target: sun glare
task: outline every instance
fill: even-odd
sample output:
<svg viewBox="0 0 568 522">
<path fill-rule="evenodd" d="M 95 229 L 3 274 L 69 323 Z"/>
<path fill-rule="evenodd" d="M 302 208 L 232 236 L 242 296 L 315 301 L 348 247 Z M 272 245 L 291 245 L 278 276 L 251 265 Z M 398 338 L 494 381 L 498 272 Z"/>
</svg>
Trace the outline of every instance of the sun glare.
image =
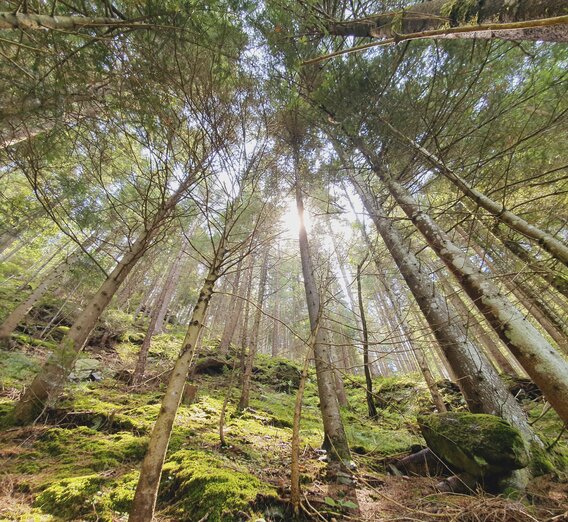
<svg viewBox="0 0 568 522">
<path fill-rule="evenodd" d="M 295 200 L 291 198 L 286 201 L 286 208 L 281 220 L 287 236 L 297 238 L 300 227 L 300 221 Z M 310 214 L 306 207 L 304 214 L 304 218 L 306 229 L 309 233 L 311 229 L 312 222 Z"/>
</svg>

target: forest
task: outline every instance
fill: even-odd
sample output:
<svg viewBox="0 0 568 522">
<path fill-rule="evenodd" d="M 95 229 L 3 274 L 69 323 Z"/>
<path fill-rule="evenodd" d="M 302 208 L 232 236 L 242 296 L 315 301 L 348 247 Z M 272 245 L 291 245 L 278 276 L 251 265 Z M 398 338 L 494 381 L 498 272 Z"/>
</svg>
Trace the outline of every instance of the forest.
<svg viewBox="0 0 568 522">
<path fill-rule="evenodd" d="M 568 518 L 568 6 L 567 0 L 0 0 L 0 521 L 175 522 L 287 521 L 566 522 Z"/>
</svg>

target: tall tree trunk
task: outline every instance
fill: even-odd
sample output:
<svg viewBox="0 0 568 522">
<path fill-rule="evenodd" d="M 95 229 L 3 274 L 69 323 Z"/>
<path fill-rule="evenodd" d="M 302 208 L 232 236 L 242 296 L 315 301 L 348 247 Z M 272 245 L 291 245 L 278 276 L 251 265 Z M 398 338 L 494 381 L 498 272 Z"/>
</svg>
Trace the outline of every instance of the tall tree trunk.
<svg viewBox="0 0 568 522">
<path fill-rule="evenodd" d="M 368 333 L 367 324 L 362 292 L 361 277 L 361 271 L 364 261 L 357 266 L 357 285 L 359 309 L 359 316 L 361 324 L 362 334 L 363 357 L 365 381 L 366 381 L 366 398 L 369 418 L 377 418 L 377 411 L 373 394 L 373 385 L 372 378 L 369 366 Z"/>
<path fill-rule="evenodd" d="M 233 284 L 233 294 L 230 301 L 228 318 L 225 324 L 218 350 L 220 355 L 228 354 L 230 344 L 234 336 L 235 332 L 240 316 L 242 308 L 242 299 L 240 298 L 243 288 L 240 282 L 242 271 L 242 259 L 240 259 L 236 268 L 236 272 Z"/>
<path fill-rule="evenodd" d="M 448 23 L 452 26 L 465 26 L 472 23 L 481 24 L 492 23 L 496 21 L 503 23 L 518 22 L 565 15 L 565 2 L 561 0 L 490 0 L 480 3 L 471 2 L 467 0 L 457 0 L 453 2 L 446 0 L 428 0 L 430 1 L 415 4 L 402 10 L 392 11 L 369 16 L 363 19 L 326 24 L 330 35 L 385 39 L 411 33 L 417 33 L 444 28 Z M 496 31 L 480 31 L 459 35 L 463 37 L 489 38 L 494 37 L 515 40 L 568 41 L 568 30 L 564 24 L 557 27 Z"/>
<path fill-rule="evenodd" d="M 16 405 L 13 415 L 14 421 L 21 424 L 33 421 L 42 411 L 47 402 L 54 397 L 65 383 L 75 363 L 76 359 L 101 315 L 122 283 L 143 255 L 160 229 L 171 214 L 180 199 L 186 192 L 193 180 L 193 176 L 188 175 L 169 198 L 165 200 L 154 216 L 153 220 L 145 226 L 142 232 L 103 283 L 79 315 L 68 332 L 38 373 L 31 384 Z"/>
<path fill-rule="evenodd" d="M 489 361 L 468 338 L 459 315 L 448 306 L 430 277 L 429 272 L 410 249 L 401 234 L 369 191 L 362 189 L 356 179 L 352 178 L 354 186 L 400 271 L 457 377 L 457 382 L 461 389 L 470 410 L 476 413 L 486 413 L 501 416 L 519 429 L 528 443 L 538 440 L 528 423 L 525 414 L 507 389 Z"/>
<path fill-rule="evenodd" d="M 425 354 L 421 348 L 416 346 L 412 339 L 411 331 L 407 321 L 402 315 L 400 308 L 397 304 L 393 290 L 387 282 L 377 258 L 376 265 L 379 271 L 381 282 L 385 290 L 385 294 L 388 300 L 387 304 L 392 309 L 404 335 L 408 341 L 410 351 L 414 356 L 419 369 L 423 376 L 430 393 L 433 401 L 439 412 L 445 412 L 446 408 L 441 394 L 437 386 L 427 361 Z"/>
<path fill-rule="evenodd" d="M 172 296 L 173 288 L 178 281 L 174 281 L 179 278 L 181 262 L 186 244 L 183 240 L 181 246 L 176 256 L 170 266 L 164 283 L 151 311 L 149 324 L 145 335 L 144 340 L 139 352 L 134 372 L 131 381 L 132 385 L 139 385 L 143 379 L 152 338 L 158 330 L 158 323 L 162 324 L 169 304 L 167 298 Z"/>
<path fill-rule="evenodd" d="M 268 250 L 266 250 L 263 258 L 259 282 L 257 302 L 249 346 L 248 354 L 246 358 L 245 370 L 243 376 L 241 394 L 238 406 L 239 411 L 249 407 L 249 401 L 253 367 L 258 347 L 258 339 L 261 319 L 262 317 L 266 286 L 268 266 Z"/>
<path fill-rule="evenodd" d="M 531 270 L 534 274 L 538 274 L 542 279 L 563 296 L 568 299 L 568 279 L 562 273 L 551 270 L 541 261 L 534 258 L 527 250 L 512 239 L 508 238 L 501 230 L 500 226 L 494 226 L 491 231 L 503 244 L 503 245 Z"/>
<path fill-rule="evenodd" d="M 432 166 L 478 205 L 483 208 L 504 224 L 536 243 L 568 267 L 568 247 L 550 234 L 529 223 L 521 217 L 506 209 L 503 204 L 493 200 L 472 186 L 444 163 L 441 159 L 411 139 L 402 134 L 385 120 L 380 120 L 396 135 L 426 158 Z"/>
<path fill-rule="evenodd" d="M 33 13 L 13 12 L 0 12 L 0 29 L 5 30 L 52 30 L 69 32 L 87 28 L 92 29 L 98 29 L 102 28 L 107 29 L 141 29 L 153 27 L 151 25 L 142 23 L 139 21 L 130 21 L 116 18 L 104 17 L 68 16 L 53 16 Z"/>
<path fill-rule="evenodd" d="M 83 244 L 82 247 L 76 250 L 68 256 L 48 273 L 34 291 L 9 314 L 0 326 L 0 344 L 7 343 L 11 335 L 20 323 L 26 316 L 33 307 L 46 293 L 49 289 L 56 281 L 60 280 L 69 269 L 81 256 L 83 252 L 83 248 L 87 248 L 94 242 L 95 238 L 90 236 Z"/>
<path fill-rule="evenodd" d="M 136 490 L 128 522 L 151 522 L 153 518 L 162 468 L 169 442 L 175 418 L 191 363 L 193 359 L 199 335 L 203 326 L 216 281 L 219 277 L 226 250 L 227 234 L 231 227 L 226 225 L 216 250 L 215 255 L 194 308 L 186 335 L 181 348 L 180 354 L 172 371 L 168 386 L 162 401 L 161 409 L 153 429 L 146 454 L 142 464 L 139 481 Z"/>
<path fill-rule="evenodd" d="M 166 290 L 156 322 L 155 329 L 155 333 L 162 333 L 164 330 L 166 322 L 166 317 L 179 281 L 181 274 L 182 267 L 184 264 L 182 260 L 185 254 L 185 248 L 187 247 L 188 243 L 184 235 L 180 250 L 176 259 L 174 262 L 168 275 L 168 281 L 165 286 Z M 188 233 L 188 237 L 192 235 L 197 227 L 197 221 Z"/>
<path fill-rule="evenodd" d="M 509 361 L 490 336 L 478 322 L 462 299 L 454 290 L 449 282 L 440 277 L 439 281 L 452 305 L 459 313 L 467 326 L 473 331 L 474 337 L 478 339 L 487 352 L 495 361 L 499 369 L 507 374 L 516 377 L 520 376 L 518 372 Z"/>
<path fill-rule="evenodd" d="M 278 243 L 276 261 L 274 273 L 274 283 L 273 308 L 272 312 L 273 320 L 273 327 L 271 339 L 271 353 L 272 357 L 277 357 L 281 352 L 282 342 L 280 338 L 280 300 L 278 296 L 280 281 L 280 274 L 279 270 L 281 258 L 281 253 L 280 246 Z"/>
<path fill-rule="evenodd" d="M 384 170 L 378 157 L 368 149 L 360 138 L 355 140 L 358 147 L 369 160 L 374 171 L 384 184 L 390 193 L 427 241 L 429 245 L 444 262 L 517 359 L 531 378 L 543 392 L 547 399 L 563 421 L 568 422 L 568 401 L 563 400 L 568 394 L 568 363 L 501 293 L 494 283 L 482 273 L 462 250 L 453 243 L 447 233 L 441 228 L 400 183 Z"/>
<path fill-rule="evenodd" d="M 556 317 L 550 314 L 544 305 L 532 290 L 527 281 L 521 288 L 516 282 L 506 275 L 504 275 L 501 280 L 506 288 L 516 297 L 519 302 L 534 318 L 540 325 L 550 336 L 562 351 L 568 354 L 568 339 L 563 331 L 563 325 L 558 323 Z M 494 275 L 499 276 L 500 271 L 484 250 L 474 242 L 472 246 L 483 262 L 491 271 Z"/>
<path fill-rule="evenodd" d="M 331 461 L 338 462 L 350 461 L 350 452 L 341 416 L 335 388 L 333 370 L 330 365 L 329 344 L 325 327 L 321 325 L 318 329 L 314 349 L 318 392 L 324 427 L 324 448 L 328 451 Z M 304 221 L 304 206 L 300 178 L 299 152 L 297 145 L 294 149 L 294 160 L 296 201 L 300 223 L 299 238 L 299 244 L 306 297 L 311 329 L 315 331 L 322 305 L 313 267 L 307 233 Z"/>
<path fill-rule="evenodd" d="M 241 325 L 240 337 L 238 345 L 240 361 L 240 384 L 242 387 L 246 365 L 246 355 L 249 342 L 249 328 L 248 328 L 250 317 L 250 303 L 252 291 L 252 282 L 255 256 L 252 252 L 250 258 L 247 278 L 245 286 L 246 290 L 244 312 Z"/>
</svg>

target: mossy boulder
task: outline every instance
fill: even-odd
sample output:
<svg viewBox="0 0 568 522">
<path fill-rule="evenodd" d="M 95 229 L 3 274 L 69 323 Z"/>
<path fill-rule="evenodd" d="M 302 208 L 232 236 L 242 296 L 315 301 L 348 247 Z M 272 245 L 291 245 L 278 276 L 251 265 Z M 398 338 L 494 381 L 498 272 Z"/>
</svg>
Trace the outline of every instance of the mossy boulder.
<svg viewBox="0 0 568 522">
<path fill-rule="evenodd" d="M 205 451 L 197 450 L 182 450 L 173 454 L 163 468 L 162 480 L 159 499 L 163 506 L 174 506 L 175 514 L 181 520 L 200 520 L 206 517 L 209 522 L 235 521 L 243 519 L 247 520 L 253 513 L 258 514 L 258 510 L 263 502 L 267 504 L 277 501 L 277 495 L 274 489 L 243 469 L 238 469 L 236 464 Z"/>
<path fill-rule="evenodd" d="M 299 387 L 301 375 L 301 371 L 297 364 L 285 359 L 276 357 L 272 358 L 265 355 L 259 355 L 256 360 L 254 370 L 255 381 L 272 386 L 278 392 L 291 393 Z"/>
<path fill-rule="evenodd" d="M 450 412 L 419 417 L 418 422 L 423 435 L 430 449 L 452 468 L 465 472 L 479 479 L 494 475 L 506 475 L 515 470 L 525 468 L 529 463 L 529 456 L 519 431 L 501 418 L 496 416 L 484 414 L 474 414 L 463 412 Z"/>
</svg>

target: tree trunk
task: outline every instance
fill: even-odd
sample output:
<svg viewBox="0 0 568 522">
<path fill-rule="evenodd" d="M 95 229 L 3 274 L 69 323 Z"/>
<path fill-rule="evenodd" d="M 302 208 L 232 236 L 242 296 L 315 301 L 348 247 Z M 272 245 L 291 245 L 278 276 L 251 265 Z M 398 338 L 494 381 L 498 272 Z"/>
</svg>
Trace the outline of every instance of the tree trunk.
<svg viewBox="0 0 568 522">
<path fill-rule="evenodd" d="M 68 256 L 48 273 L 34 291 L 8 315 L 0 327 L 0 344 L 7 343 L 11 335 L 17 327 L 19 323 L 23 320 L 36 303 L 42 298 L 53 284 L 62 277 L 75 262 L 80 258 L 83 251 L 78 249 Z M 90 238 L 84 243 L 83 247 L 85 248 L 94 241 L 94 238 Z"/>
<path fill-rule="evenodd" d="M 467 306 L 461 298 L 454 290 L 449 282 L 440 277 L 439 279 L 440 283 L 452 305 L 458 312 L 461 316 L 463 320 L 472 330 L 475 336 L 486 349 L 487 353 L 494 359 L 499 369 L 505 373 L 514 377 L 519 377 L 519 373 L 500 350 L 497 345 L 490 336 L 477 321 Z"/>
<path fill-rule="evenodd" d="M 135 369 L 130 383 L 134 385 L 139 385 L 143 379 L 152 338 L 158 330 L 158 323 L 162 324 L 169 304 L 167 298 L 172 296 L 173 290 L 179 276 L 181 261 L 184 254 L 185 242 L 182 242 L 181 248 L 170 266 L 164 283 L 153 306 L 148 327 L 145 335 L 144 340 L 139 352 Z"/>
<path fill-rule="evenodd" d="M 568 363 L 501 293 L 494 283 L 479 270 L 464 252 L 451 241 L 448 235 L 420 206 L 404 187 L 384 170 L 377 156 L 369 151 L 361 139 L 355 139 L 357 146 L 369 160 L 374 171 L 403 210 L 422 234 L 430 246 L 444 262 L 460 283 L 464 289 L 517 359 L 531 378 L 539 387 L 564 422 L 568 422 L 568 401 L 563 400 L 568 394 Z"/>
<path fill-rule="evenodd" d="M 550 314 L 545 306 L 532 290 L 527 282 L 521 287 L 513 280 L 506 275 L 501 278 L 505 287 L 516 297 L 519 302 L 534 318 L 537 322 L 550 336 L 563 352 L 568 353 L 568 339 L 563 331 L 563 325 L 558 323 L 556 317 Z M 499 271 L 493 262 L 477 244 L 473 243 L 472 246 L 483 262 L 491 271 L 494 275 L 499 276 Z"/>
<path fill-rule="evenodd" d="M 568 267 L 568 247 L 550 234 L 529 223 L 522 218 L 505 208 L 503 204 L 495 201 L 473 187 L 450 168 L 445 165 L 443 161 L 420 145 L 404 135 L 384 120 L 380 120 L 394 133 L 426 158 L 431 165 L 478 205 L 511 228 L 534 242 Z M 433 2 L 426 2 L 426 5 Z"/>
<path fill-rule="evenodd" d="M 562 274 L 548 269 L 544 263 L 536 259 L 524 248 L 515 241 L 506 237 L 498 226 L 494 226 L 491 231 L 503 244 L 507 249 L 511 252 L 535 274 L 539 275 L 542 279 L 563 296 L 568 299 L 568 279 Z"/>
<path fill-rule="evenodd" d="M 169 216 L 182 196 L 186 191 L 193 180 L 193 176 L 188 175 L 178 187 L 175 193 L 168 198 L 157 211 L 152 221 L 144 227 L 143 231 L 104 282 L 79 315 L 64 338 L 40 370 L 17 404 L 13 413 L 14 421 L 21 424 L 33 421 L 42 411 L 48 400 L 54 397 L 64 384 L 75 363 L 76 359 L 101 315 L 122 283 L 134 267 L 150 245 L 152 240 Z"/>
<path fill-rule="evenodd" d="M 161 333 L 164 331 L 165 319 L 168 314 L 168 310 L 175 292 L 181 275 L 181 271 L 183 263 L 182 260 L 185 254 L 185 249 L 188 243 L 184 235 L 182 239 L 182 245 L 177 257 L 172 266 L 168 275 L 168 280 L 166 286 L 165 284 L 166 291 L 161 308 L 159 311 L 155 327 L 155 333 Z M 196 221 L 188 233 L 188 237 L 194 234 L 198 223 Z"/>
<path fill-rule="evenodd" d="M 264 255 L 261 270 L 258 291 L 257 303 L 250 340 L 248 354 L 246 358 L 245 370 L 243 374 L 241 395 L 238 406 L 239 411 L 249 407 L 249 401 L 253 367 L 258 347 L 258 338 L 263 309 L 267 277 L 268 263 L 268 249 Z"/>
<path fill-rule="evenodd" d="M 239 297 L 242 292 L 242 286 L 240 286 L 240 281 L 242 273 L 242 259 L 240 259 L 236 269 L 235 278 L 233 284 L 233 294 L 230 299 L 228 320 L 226 321 L 225 325 L 219 346 L 219 354 L 223 355 L 228 353 L 230 344 L 233 338 L 240 316 L 242 308 L 242 299 Z"/>
<path fill-rule="evenodd" d="M 89 28 L 92 29 L 136 29 L 151 28 L 152 26 L 148 24 L 144 24 L 139 21 L 131 21 L 108 17 L 63 16 L 53 16 L 33 13 L 13 12 L 0 12 L 0 30 L 53 30 L 66 32 Z"/>
<path fill-rule="evenodd" d="M 281 257 L 280 245 L 278 243 L 277 250 L 277 255 L 274 273 L 274 292 L 273 299 L 274 301 L 272 313 L 273 319 L 273 325 L 271 345 L 271 353 L 272 357 L 277 357 L 280 353 L 282 344 L 280 337 L 280 300 L 278 296 L 280 281 L 280 272 L 279 272 Z"/>
<path fill-rule="evenodd" d="M 361 270 L 363 262 L 357 266 L 357 283 L 360 323 L 361 321 L 362 337 L 364 371 L 366 386 L 366 398 L 369 418 L 373 419 L 377 417 L 377 411 L 373 394 L 373 384 L 369 364 L 368 333 L 366 317 L 362 293 L 361 280 Z"/>
<path fill-rule="evenodd" d="M 385 39 L 406 34 L 417 33 L 444 28 L 449 23 L 451 27 L 491 23 L 497 21 L 501 23 L 519 22 L 549 17 L 566 15 L 565 0 L 490 0 L 480 3 L 463 0 L 450 1 L 446 0 L 431 0 L 426 2 L 414 4 L 408 8 L 369 16 L 363 19 L 328 24 L 327 29 L 330 35 Z M 464 34 L 459 36 L 473 38 L 486 38 L 497 37 L 505 39 L 520 40 L 568 41 L 568 30 L 565 24 L 554 27 L 550 27 L 496 31 L 479 31 Z"/>
<path fill-rule="evenodd" d="M 128 522 L 152 522 L 162 468 L 169 442 L 173 425 L 191 363 L 193 359 L 199 335 L 202 329 L 215 284 L 219 276 L 225 253 L 226 235 L 230 227 L 225 226 L 220 243 L 217 247 L 215 255 L 193 311 L 187 332 L 181 348 L 180 354 L 172 371 L 169 383 L 162 401 L 161 409 L 151 434 L 149 445 L 141 468 L 140 477 L 135 494 Z"/>
<path fill-rule="evenodd" d="M 470 410 L 475 413 L 486 413 L 501 416 L 519 429 L 527 442 L 538 440 L 528 423 L 524 413 L 513 397 L 508 391 L 488 360 L 468 338 L 459 315 L 447 305 L 430 277 L 429 270 L 425 270 L 423 265 L 405 242 L 401 234 L 379 205 L 375 198 L 361 188 L 356 179 L 352 178 L 354 187 L 359 194 L 377 229 L 409 287 L 457 377 L 457 382 L 461 389 Z"/>
<path fill-rule="evenodd" d="M 329 344 L 325 328 L 322 324 L 318 330 L 314 346 L 314 351 L 318 391 L 324 427 L 324 447 L 328 452 L 331 461 L 338 462 L 350 461 L 350 452 L 341 416 L 334 383 L 334 375 L 333 370 L 330 366 L 329 351 Z M 311 329 L 315 331 L 318 319 L 322 315 L 320 309 L 322 305 L 310 253 L 308 238 L 304 222 L 304 206 L 300 180 L 299 152 L 296 145 L 294 152 L 294 163 L 296 187 L 296 200 L 300 224 L 299 237 L 299 244 L 306 297 Z"/>
</svg>

